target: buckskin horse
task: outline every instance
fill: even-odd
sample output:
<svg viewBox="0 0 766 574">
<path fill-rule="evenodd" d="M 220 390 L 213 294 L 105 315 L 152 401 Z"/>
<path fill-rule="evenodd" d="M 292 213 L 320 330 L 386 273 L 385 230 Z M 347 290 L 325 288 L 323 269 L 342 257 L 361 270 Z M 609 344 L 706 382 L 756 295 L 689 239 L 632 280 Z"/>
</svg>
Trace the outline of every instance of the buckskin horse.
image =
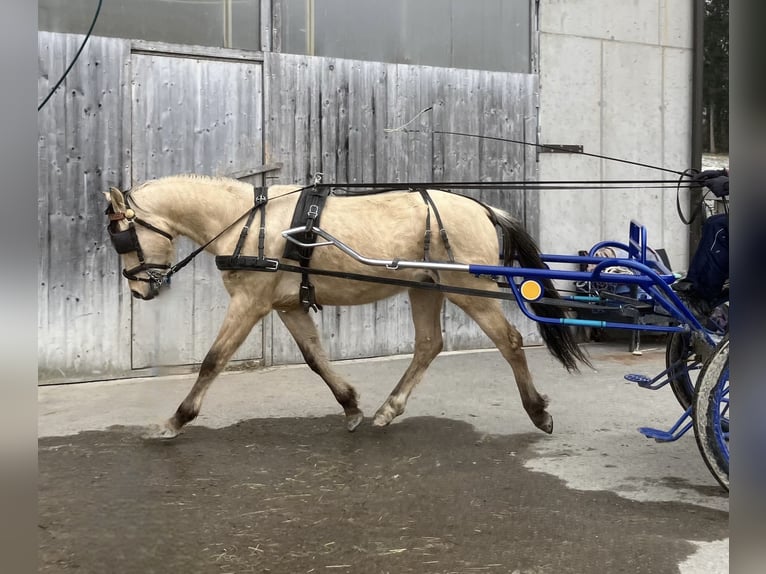
<svg viewBox="0 0 766 574">
<path fill-rule="evenodd" d="M 173 416 L 150 434 L 160 438 L 174 438 L 199 413 L 207 389 L 259 320 L 274 310 L 294 338 L 308 366 L 324 380 L 343 409 L 347 430 L 354 431 L 363 419 L 356 390 L 334 370 L 320 342 L 318 331 L 299 294 L 309 286 L 312 292 L 308 305 L 355 305 L 375 302 L 407 289 L 415 332 L 414 357 L 400 380 L 374 416 L 373 425 L 384 426 L 403 413 L 409 396 L 443 346 L 440 312 L 445 297 L 472 318 L 488 336 L 511 367 L 523 406 L 534 425 L 546 433 L 552 432 L 553 419 L 546 409 L 549 400 L 534 387 L 518 330 L 508 322 L 497 299 L 467 294 L 472 288 L 495 294 L 501 289 L 492 278 L 459 271 L 415 268 L 393 269 L 383 266 L 370 266 L 333 247 L 316 247 L 311 255 L 308 285 L 300 273 L 284 271 L 278 264 L 288 242 L 282 232 L 291 227 L 301 187 L 278 184 L 263 190 L 233 179 L 188 175 L 151 180 L 124 193 L 112 187 L 108 193 L 109 235 L 121 259 L 132 296 L 147 300 L 156 297 L 180 264 L 173 265 L 176 238 L 184 235 L 228 265 L 219 265 L 230 300 L 222 326 L 201 365 L 196 382 Z M 399 261 L 454 261 L 488 265 L 511 264 L 515 258 L 523 267 L 544 268 L 537 245 L 518 220 L 509 213 L 460 194 L 437 190 L 397 190 L 380 193 L 329 195 L 322 206 L 320 229 L 372 258 Z M 539 322 L 540 334 L 551 353 L 570 371 L 577 371 L 579 362 L 590 364 L 566 327 Z M 560 307 L 531 303 L 536 313 L 550 317 L 564 317 Z M 432 211 L 439 221 L 441 240 L 428 241 Z M 455 291 L 428 290 L 406 285 L 419 283 L 451 286 Z M 559 297 L 550 279 L 541 281 L 546 299 Z M 248 268 L 237 268 L 233 254 L 252 263 Z M 368 281 L 351 280 L 342 274 L 368 276 Z M 336 272 L 336 277 L 311 273 L 314 269 Z M 401 284 L 385 283 L 394 276 Z"/>
</svg>

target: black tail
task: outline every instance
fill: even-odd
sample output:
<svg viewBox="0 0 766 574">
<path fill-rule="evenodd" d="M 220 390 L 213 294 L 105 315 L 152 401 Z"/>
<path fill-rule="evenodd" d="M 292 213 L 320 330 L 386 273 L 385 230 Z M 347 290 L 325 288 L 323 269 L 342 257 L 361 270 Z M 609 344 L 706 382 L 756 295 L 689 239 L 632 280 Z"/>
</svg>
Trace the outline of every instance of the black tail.
<svg viewBox="0 0 766 574">
<path fill-rule="evenodd" d="M 503 265 L 510 266 L 515 259 L 525 268 L 547 268 L 540 256 L 540 251 L 534 239 L 529 235 L 520 222 L 510 214 L 497 208 L 487 206 L 490 212 L 490 219 L 501 229 L 503 236 Z M 578 361 L 592 367 L 577 343 L 570 329 L 566 326 L 546 323 L 537 323 L 541 335 L 550 352 L 561 362 L 568 371 L 578 371 Z M 561 318 L 565 317 L 563 307 L 531 302 L 531 308 L 540 316 L 550 318 Z M 561 299 L 551 279 L 540 280 L 544 288 L 543 297 L 550 299 Z"/>
</svg>

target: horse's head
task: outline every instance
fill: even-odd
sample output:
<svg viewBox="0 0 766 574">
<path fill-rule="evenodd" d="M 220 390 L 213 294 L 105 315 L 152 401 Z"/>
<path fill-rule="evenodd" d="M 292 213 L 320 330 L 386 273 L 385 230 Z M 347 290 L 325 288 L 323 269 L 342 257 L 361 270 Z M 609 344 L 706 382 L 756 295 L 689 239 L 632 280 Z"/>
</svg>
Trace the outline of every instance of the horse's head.
<svg viewBox="0 0 766 574">
<path fill-rule="evenodd" d="M 162 286 L 166 284 L 171 262 L 175 254 L 174 237 L 170 232 L 138 216 L 130 204 L 128 193 L 124 194 L 115 187 L 104 193 L 109 203 L 106 213 L 109 219 L 108 231 L 113 245 L 121 257 L 124 267 L 122 273 L 128 280 L 130 290 L 134 297 L 146 300 L 152 299 L 158 295 Z"/>
</svg>

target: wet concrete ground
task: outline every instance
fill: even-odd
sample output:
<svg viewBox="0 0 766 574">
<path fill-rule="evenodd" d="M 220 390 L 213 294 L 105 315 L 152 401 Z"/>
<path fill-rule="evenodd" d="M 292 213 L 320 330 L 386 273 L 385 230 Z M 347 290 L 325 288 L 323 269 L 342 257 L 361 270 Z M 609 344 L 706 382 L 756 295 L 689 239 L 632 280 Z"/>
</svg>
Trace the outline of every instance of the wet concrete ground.
<svg viewBox="0 0 766 574">
<path fill-rule="evenodd" d="M 346 432 L 328 389 L 303 367 L 224 375 L 211 390 L 201 418 L 176 440 L 163 442 L 142 440 L 143 425 L 170 414 L 191 385 L 188 377 L 42 388 L 40 392 L 39 489 L 40 572 L 146 573 L 155 572 L 243 573 L 356 572 L 389 573 L 497 572 L 502 573 L 715 573 L 727 571 L 728 499 L 707 473 L 691 436 L 671 445 L 657 445 L 636 433 L 636 424 L 670 422 L 678 413 L 671 394 L 651 393 L 622 384 L 617 377 L 630 370 L 661 370 L 661 352 L 635 357 L 617 349 L 594 348 L 591 352 L 598 371 L 570 377 L 540 349 L 527 353 L 539 389 L 551 395 L 555 426 L 551 437 L 535 430 L 522 411 L 515 390 L 496 352 L 442 356 L 412 397 L 406 414 L 385 430 L 364 424 L 353 434 Z M 370 415 L 391 389 L 406 359 L 339 364 L 363 393 L 362 405 Z"/>
</svg>

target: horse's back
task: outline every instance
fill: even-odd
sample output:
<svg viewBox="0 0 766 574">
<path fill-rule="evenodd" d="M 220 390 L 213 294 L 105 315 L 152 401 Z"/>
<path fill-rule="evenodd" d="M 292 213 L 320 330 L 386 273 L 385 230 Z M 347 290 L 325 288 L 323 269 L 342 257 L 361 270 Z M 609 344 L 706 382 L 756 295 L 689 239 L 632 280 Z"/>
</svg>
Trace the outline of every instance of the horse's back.
<svg viewBox="0 0 766 574">
<path fill-rule="evenodd" d="M 430 261 L 450 261 L 450 255 L 457 263 L 497 264 L 499 249 L 496 231 L 484 206 L 469 198 L 437 190 L 428 190 L 443 225 L 450 245 L 449 253 L 443 241 L 434 207 L 429 207 L 420 192 L 396 191 L 358 195 L 329 195 L 321 212 L 317 226 L 365 257 L 389 261 L 398 260 L 421 261 L 427 257 Z M 311 281 L 315 285 L 317 303 L 325 305 L 355 305 L 380 300 L 401 291 L 401 287 L 378 283 L 351 281 L 311 274 Z M 401 269 L 393 271 L 383 266 L 365 265 L 334 246 L 315 247 L 311 256 L 310 268 L 419 281 L 432 280 L 432 274 L 422 269 Z M 291 226 L 299 194 L 287 194 L 300 188 L 291 185 L 268 190 L 270 199 L 266 217 L 266 227 L 275 242 L 269 250 L 270 256 L 281 257 L 286 244 L 280 232 Z M 297 301 L 295 295 L 300 274 L 287 274 L 280 279 L 274 297 L 275 307 L 292 307 Z M 444 272 L 440 275 L 443 282 L 478 287 L 477 278 L 469 274 Z M 430 229 L 430 247 L 425 253 L 426 229 Z M 270 201 L 280 197 L 284 200 Z"/>
<path fill-rule="evenodd" d="M 469 263 L 469 257 L 478 257 L 482 262 L 491 263 L 497 260 L 497 237 L 486 210 L 481 204 L 467 197 L 437 190 L 429 190 L 428 193 L 436 208 L 429 207 L 420 193 L 409 191 L 398 191 L 356 196 L 329 196 L 321 217 L 320 227 L 369 257 L 418 260 L 423 258 L 426 228 L 431 230 L 431 255 L 435 258 L 447 260 L 448 254 L 439 234 L 439 218 L 443 225 L 455 258 Z"/>
</svg>

